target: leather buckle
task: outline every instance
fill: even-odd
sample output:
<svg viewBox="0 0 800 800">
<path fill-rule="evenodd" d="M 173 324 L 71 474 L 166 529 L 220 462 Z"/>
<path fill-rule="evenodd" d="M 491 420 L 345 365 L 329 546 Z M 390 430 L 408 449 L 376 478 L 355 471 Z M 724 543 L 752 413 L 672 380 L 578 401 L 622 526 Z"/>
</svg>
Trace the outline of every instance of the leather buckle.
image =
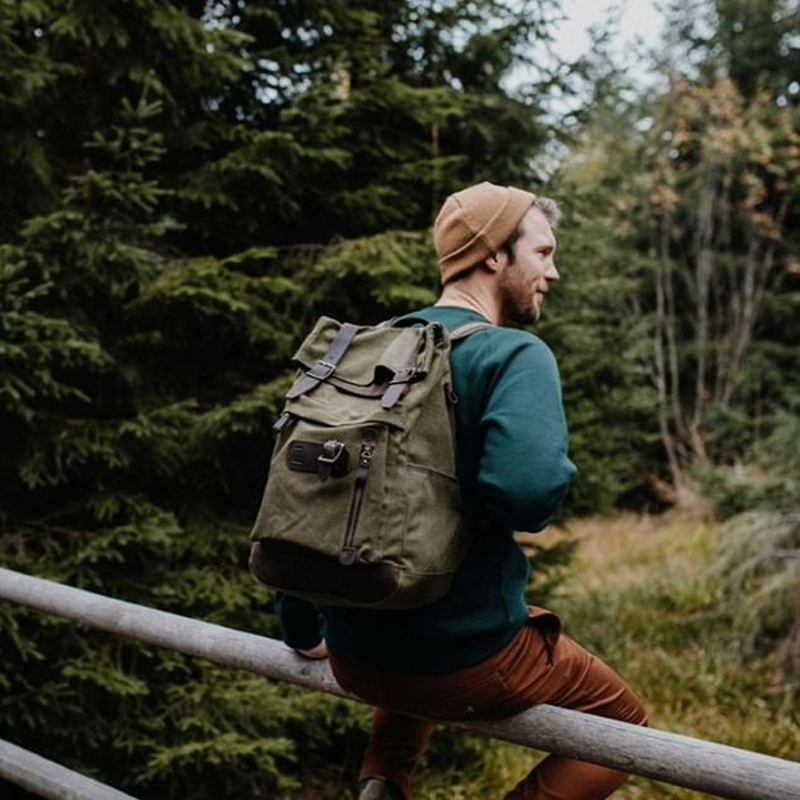
<svg viewBox="0 0 800 800">
<path fill-rule="evenodd" d="M 318 360 L 306 373 L 308 376 L 320 381 L 322 381 L 326 379 L 334 372 L 336 365 L 332 363 L 322 360 Z"/>
<path fill-rule="evenodd" d="M 318 465 L 318 472 L 322 481 L 327 480 L 330 476 L 336 465 L 342 457 L 345 452 L 345 447 L 344 443 L 334 440 L 328 440 L 322 446 L 322 451 L 317 459 Z"/>
<path fill-rule="evenodd" d="M 414 368 L 405 368 L 397 371 L 389 382 L 389 385 L 411 382 L 416 375 L 417 370 Z"/>
</svg>

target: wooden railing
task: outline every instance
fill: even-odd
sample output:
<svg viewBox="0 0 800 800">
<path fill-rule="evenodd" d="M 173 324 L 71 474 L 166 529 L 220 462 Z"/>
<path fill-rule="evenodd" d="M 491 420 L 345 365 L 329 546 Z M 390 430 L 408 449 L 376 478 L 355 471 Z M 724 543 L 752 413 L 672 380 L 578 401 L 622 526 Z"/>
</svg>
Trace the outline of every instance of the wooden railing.
<svg viewBox="0 0 800 800">
<path fill-rule="evenodd" d="M 21 748 L 7 741 L 0 740 L 0 776 L 30 792 L 49 800 L 137 800 L 131 796 L 66 768 L 56 763 Z"/>
<path fill-rule="evenodd" d="M 642 727 L 543 704 L 503 721 L 476 721 L 454 725 L 476 733 L 541 750 L 591 762 L 733 800 L 800 800 L 800 763 L 659 730 Z M 0 598 L 68 618 L 74 622 L 206 659 L 219 664 L 355 700 L 337 685 L 325 661 L 311 661 L 300 657 L 282 643 L 270 639 L 111 598 L 0 568 Z M 121 793 L 92 794 L 90 788 L 80 793 L 53 793 L 52 782 L 34 789 L 35 769 L 26 770 L 26 788 L 53 800 L 97 800 L 101 797 L 132 800 Z M 19 783 L 19 776 L 7 766 L 8 757 L 0 744 L 0 776 Z"/>
</svg>

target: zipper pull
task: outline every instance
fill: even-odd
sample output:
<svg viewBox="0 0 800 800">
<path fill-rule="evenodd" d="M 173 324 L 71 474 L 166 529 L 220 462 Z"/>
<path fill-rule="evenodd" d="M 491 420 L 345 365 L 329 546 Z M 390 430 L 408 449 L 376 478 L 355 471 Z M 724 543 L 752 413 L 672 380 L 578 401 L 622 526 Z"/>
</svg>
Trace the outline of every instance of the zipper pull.
<svg viewBox="0 0 800 800">
<path fill-rule="evenodd" d="M 357 555 L 355 543 L 355 538 L 362 507 L 365 488 L 369 475 L 369 471 L 373 460 L 377 442 L 377 433 L 369 428 L 364 434 L 359 454 L 359 461 L 356 473 L 354 490 L 349 510 L 344 539 L 339 556 L 339 562 L 344 566 L 349 566 L 355 563 Z"/>
<path fill-rule="evenodd" d="M 375 447 L 375 443 L 366 441 L 362 443 L 360 454 L 359 466 L 356 477 L 356 483 L 365 484 L 367 480 L 369 471 L 374 455 Z"/>
</svg>

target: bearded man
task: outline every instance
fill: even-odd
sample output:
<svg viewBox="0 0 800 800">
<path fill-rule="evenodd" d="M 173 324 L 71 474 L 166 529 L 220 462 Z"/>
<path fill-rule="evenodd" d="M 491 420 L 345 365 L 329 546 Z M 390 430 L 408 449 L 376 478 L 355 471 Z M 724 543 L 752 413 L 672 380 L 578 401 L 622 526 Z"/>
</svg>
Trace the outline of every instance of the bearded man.
<svg viewBox="0 0 800 800">
<path fill-rule="evenodd" d="M 562 501 L 576 470 L 568 456 L 568 437 L 556 361 L 550 349 L 538 336 L 519 327 L 538 321 L 545 297 L 560 278 L 555 261 L 559 209 L 555 202 L 520 189 L 483 182 L 449 196 L 435 220 L 434 239 L 444 289 L 435 305 L 413 313 L 413 318 L 442 323 L 449 331 L 471 322 L 490 323 L 485 328 L 453 343 L 450 359 L 455 394 L 457 464 L 464 514 L 473 528 L 474 541 L 446 596 L 418 610 L 384 611 L 322 607 L 280 596 L 277 605 L 287 643 L 308 657 L 327 657 L 341 686 L 374 706 L 373 725 L 360 775 L 358 800 L 413 800 L 413 774 L 437 721 L 507 717 L 539 703 L 547 703 L 645 725 L 645 712 L 633 693 L 612 670 L 562 632 L 559 618 L 551 611 L 525 603 L 530 563 L 514 538 L 514 531 L 540 531 L 549 523 Z M 602 800 L 625 780 L 625 773 L 551 754 L 505 795 L 505 800 Z"/>
</svg>

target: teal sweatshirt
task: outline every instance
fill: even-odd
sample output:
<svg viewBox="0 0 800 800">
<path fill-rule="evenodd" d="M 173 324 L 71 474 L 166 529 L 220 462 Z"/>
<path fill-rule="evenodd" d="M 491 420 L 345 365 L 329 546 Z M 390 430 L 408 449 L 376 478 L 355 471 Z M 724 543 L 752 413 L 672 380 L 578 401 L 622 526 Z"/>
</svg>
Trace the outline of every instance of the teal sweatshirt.
<svg viewBox="0 0 800 800">
<path fill-rule="evenodd" d="M 336 657 L 378 670 L 411 674 L 439 674 L 475 665 L 502 649 L 528 620 L 524 595 L 529 573 L 529 561 L 512 537 L 515 530 L 535 532 L 545 527 L 559 506 L 576 471 L 568 456 L 568 439 L 557 365 L 552 352 L 540 338 L 523 330 L 495 326 L 454 342 L 451 353 L 452 381 L 459 401 L 455 407 L 457 426 L 457 465 L 465 514 L 481 521 L 480 531 L 445 597 L 418 610 L 381 611 L 320 607 L 283 595 L 275 599 L 286 642 L 296 648 L 312 648 L 323 635 Z M 428 307 L 412 316 L 443 323 L 449 330 L 468 322 L 487 321 L 478 313 L 461 307 Z"/>
</svg>

